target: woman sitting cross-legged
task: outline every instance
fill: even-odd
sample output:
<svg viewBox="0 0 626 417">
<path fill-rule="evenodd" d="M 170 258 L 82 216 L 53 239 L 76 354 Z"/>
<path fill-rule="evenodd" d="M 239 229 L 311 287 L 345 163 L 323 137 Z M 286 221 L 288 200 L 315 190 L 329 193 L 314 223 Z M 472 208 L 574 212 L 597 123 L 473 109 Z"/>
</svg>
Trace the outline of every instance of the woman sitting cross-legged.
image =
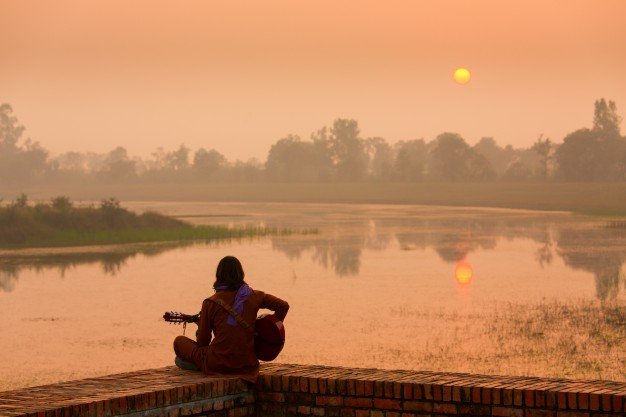
<svg viewBox="0 0 626 417">
<path fill-rule="evenodd" d="M 214 284 L 215 294 L 204 300 L 198 319 L 197 342 L 185 336 L 178 336 L 174 341 L 174 350 L 177 356 L 175 362 L 180 368 L 200 370 L 207 374 L 227 374 L 239 377 L 254 384 L 259 374 L 259 363 L 254 350 L 254 334 L 245 328 L 221 306 L 213 300 L 217 298 L 233 309 L 248 323 L 255 323 L 259 309 L 264 308 L 274 311 L 275 318 L 283 321 L 289 309 L 288 303 L 274 296 L 250 288 L 244 281 L 244 271 L 238 259 L 232 256 L 226 256 L 219 262 L 216 272 L 216 280 Z"/>
</svg>

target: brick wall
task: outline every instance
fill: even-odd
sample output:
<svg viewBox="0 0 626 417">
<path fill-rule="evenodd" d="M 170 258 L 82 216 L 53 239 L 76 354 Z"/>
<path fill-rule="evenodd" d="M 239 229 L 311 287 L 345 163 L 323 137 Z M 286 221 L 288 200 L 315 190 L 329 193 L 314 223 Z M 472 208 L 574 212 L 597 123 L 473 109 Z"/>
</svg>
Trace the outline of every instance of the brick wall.
<svg viewBox="0 0 626 417">
<path fill-rule="evenodd" d="M 196 416 L 211 417 L 255 417 L 255 395 L 254 388 L 236 378 L 208 378 L 200 373 L 180 370 L 174 367 L 127 373 L 67 382 L 12 391 L 0 392 L 0 417 L 164 417 Z"/>
<path fill-rule="evenodd" d="M 257 385 L 256 409 L 259 417 L 287 417 L 306 416 L 329 417 L 394 417 L 449 416 L 543 417 L 593 417 L 626 416 L 626 383 L 606 381 L 591 381 L 474 375 L 470 374 L 382 370 L 272 364 L 266 364 Z"/>
<path fill-rule="evenodd" d="M 0 393 L 0 417 L 177 417 L 184 416 L 201 417 L 416 417 L 421 416 L 570 417 L 593 417 L 626 416 L 626 383 L 606 381 L 592 381 L 473 375 L 467 374 L 365 369 L 277 364 L 264 364 L 256 388 L 235 378 L 204 376 L 196 372 L 184 371 L 171 367 L 87 379 Z"/>
</svg>

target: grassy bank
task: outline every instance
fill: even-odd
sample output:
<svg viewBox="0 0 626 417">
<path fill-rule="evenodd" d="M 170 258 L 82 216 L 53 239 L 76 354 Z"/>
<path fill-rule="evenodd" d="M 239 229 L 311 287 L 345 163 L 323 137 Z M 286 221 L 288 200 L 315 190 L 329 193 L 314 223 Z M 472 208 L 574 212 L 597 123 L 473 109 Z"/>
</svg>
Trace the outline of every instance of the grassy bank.
<svg viewBox="0 0 626 417">
<path fill-rule="evenodd" d="M 71 246 L 144 242 L 206 240 L 249 237 L 268 235 L 286 235 L 293 231 L 258 227 L 249 227 L 231 228 L 223 226 L 193 226 L 183 221 L 153 212 L 138 214 L 122 208 L 115 199 L 103 200 L 99 206 L 74 207 L 66 197 L 57 197 L 50 202 L 33 205 L 28 204 L 23 196 L 11 203 L 0 207 L 0 247 L 9 248 L 62 246 Z M 314 231 L 307 230 L 302 233 L 309 233 Z"/>
<path fill-rule="evenodd" d="M 409 306 L 392 309 L 392 316 L 404 322 L 403 331 L 410 344 L 398 345 L 395 352 L 383 352 L 378 360 L 394 367 L 409 363 L 417 367 L 440 371 L 588 379 L 602 379 L 626 381 L 626 351 L 623 347 L 626 342 L 626 303 L 622 300 L 605 303 L 589 300 L 581 300 L 568 302 L 543 300 L 534 304 L 501 302 L 496 302 L 481 311 L 466 312 L 446 309 L 435 310 Z"/>
<path fill-rule="evenodd" d="M 112 195 L 125 200 L 264 202 L 366 203 L 391 204 L 412 204 L 485 207 L 569 211 L 585 214 L 608 216 L 626 216 L 626 183 L 519 183 L 492 182 L 488 183 L 392 183 L 312 184 L 270 183 L 246 184 L 159 184 L 99 185 L 87 187 L 65 187 L 63 191 L 83 200 L 96 200 L 105 195 Z M 27 192 L 35 198 L 49 198 L 59 192 L 52 187 L 39 189 L 33 188 Z M 0 190 L 6 196 L 14 196 L 10 190 Z"/>
</svg>

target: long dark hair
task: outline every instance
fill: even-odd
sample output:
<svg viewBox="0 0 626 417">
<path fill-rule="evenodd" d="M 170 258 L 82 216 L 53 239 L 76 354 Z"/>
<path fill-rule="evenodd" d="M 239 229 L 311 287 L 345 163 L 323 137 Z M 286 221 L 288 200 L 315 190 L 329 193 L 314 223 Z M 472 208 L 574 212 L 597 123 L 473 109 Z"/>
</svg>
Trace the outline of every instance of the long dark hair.
<svg viewBox="0 0 626 417">
<path fill-rule="evenodd" d="M 240 261 L 235 256 L 226 256 L 220 260 L 216 270 L 216 280 L 213 286 L 214 289 L 225 286 L 230 290 L 236 291 L 243 284 L 245 275 Z"/>
</svg>

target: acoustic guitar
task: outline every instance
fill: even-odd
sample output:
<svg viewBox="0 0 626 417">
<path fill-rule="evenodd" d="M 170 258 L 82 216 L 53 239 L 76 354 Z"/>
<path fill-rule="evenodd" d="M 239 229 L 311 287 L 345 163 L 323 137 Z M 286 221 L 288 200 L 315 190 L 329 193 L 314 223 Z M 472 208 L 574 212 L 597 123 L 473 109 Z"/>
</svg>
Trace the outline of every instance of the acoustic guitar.
<svg viewBox="0 0 626 417">
<path fill-rule="evenodd" d="M 254 348 L 257 359 L 264 361 L 271 361 L 275 359 L 283 349 L 285 341 L 285 328 L 283 322 L 271 314 L 262 314 L 255 319 L 254 329 L 245 325 L 241 326 L 254 332 Z M 187 323 L 197 323 L 199 318 L 199 314 L 191 315 L 173 311 L 169 311 L 163 315 L 163 319 L 168 322 L 177 324 L 181 324 L 185 327 Z M 241 323 L 242 318 L 238 315 L 235 318 L 241 325 L 246 322 Z"/>
</svg>

